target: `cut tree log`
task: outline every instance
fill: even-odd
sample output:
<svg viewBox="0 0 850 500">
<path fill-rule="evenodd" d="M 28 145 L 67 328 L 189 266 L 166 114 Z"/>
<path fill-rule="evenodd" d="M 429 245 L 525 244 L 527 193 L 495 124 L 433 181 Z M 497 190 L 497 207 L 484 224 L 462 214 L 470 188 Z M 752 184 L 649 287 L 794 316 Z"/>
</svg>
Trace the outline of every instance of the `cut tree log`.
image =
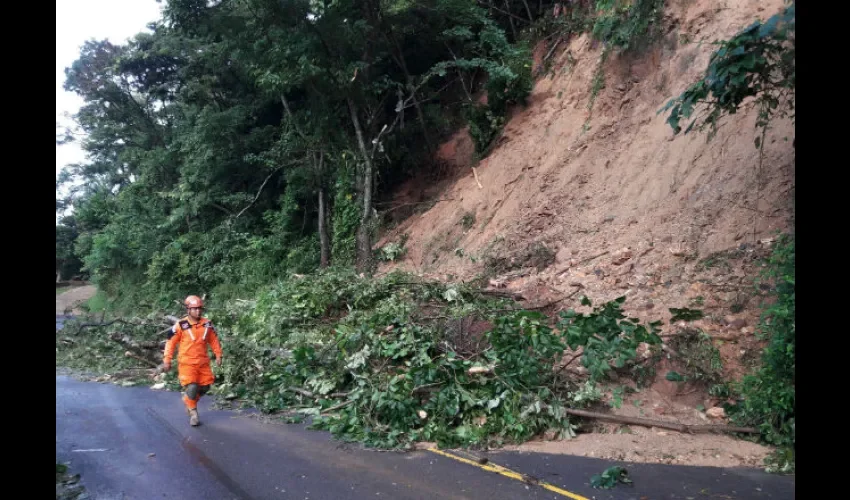
<svg viewBox="0 0 850 500">
<path fill-rule="evenodd" d="M 629 417 L 606 414 L 573 409 L 564 409 L 567 414 L 588 418 L 612 421 L 612 422 L 649 427 L 655 427 L 662 428 L 684 433 L 698 433 L 717 432 L 758 434 L 761 432 L 756 429 L 749 427 L 742 427 L 719 425 L 690 425 L 633 417 Z"/>
</svg>

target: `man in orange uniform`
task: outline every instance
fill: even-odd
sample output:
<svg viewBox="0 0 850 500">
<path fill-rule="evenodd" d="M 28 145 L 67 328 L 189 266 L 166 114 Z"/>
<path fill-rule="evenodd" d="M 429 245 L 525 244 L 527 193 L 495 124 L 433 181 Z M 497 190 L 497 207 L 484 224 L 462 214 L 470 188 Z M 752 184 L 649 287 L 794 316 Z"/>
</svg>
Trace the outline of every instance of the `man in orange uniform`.
<svg viewBox="0 0 850 500">
<path fill-rule="evenodd" d="M 216 362 L 219 367 L 222 363 L 222 349 L 216 331 L 208 319 L 201 316 L 203 302 L 201 298 L 193 295 L 186 298 L 184 302 L 188 315 L 176 323 L 170 331 L 163 358 L 165 371 L 169 371 L 175 347 L 178 347 L 178 375 L 179 381 L 184 390 L 183 399 L 190 417 L 190 425 L 195 426 L 200 425 L 197 409 L 197 403 L 201 396 L 207 393 L 215 379 L 211 369 L 207 346 L 211 347 L 216 357 Z"/>
</svg>

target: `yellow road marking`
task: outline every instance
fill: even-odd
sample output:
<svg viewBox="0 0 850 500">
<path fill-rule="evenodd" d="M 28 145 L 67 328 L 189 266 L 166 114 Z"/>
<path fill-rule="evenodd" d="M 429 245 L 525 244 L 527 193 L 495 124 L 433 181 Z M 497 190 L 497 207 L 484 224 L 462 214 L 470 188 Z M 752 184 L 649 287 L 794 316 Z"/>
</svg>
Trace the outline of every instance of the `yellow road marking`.
<svg viewBox="0 0 850 500">
<path fill-rule="evenodd" d="M 493 463 L 481 464 L 475 461 L 460 457 L 435 448 L 428 448 L 427 450 L 437 454 L 443 456 L 474 466 L 489 472 L 494 472 L 499 474 L 522 482 L 528 484 L 529 482 L 523 475 L 506 468 Z M 574 500 L 590 500 L 580 495 L 576 494 L 542 481 L 537 481 L 536 484 L 548 490 L 573 499 Z"/>
</svg>

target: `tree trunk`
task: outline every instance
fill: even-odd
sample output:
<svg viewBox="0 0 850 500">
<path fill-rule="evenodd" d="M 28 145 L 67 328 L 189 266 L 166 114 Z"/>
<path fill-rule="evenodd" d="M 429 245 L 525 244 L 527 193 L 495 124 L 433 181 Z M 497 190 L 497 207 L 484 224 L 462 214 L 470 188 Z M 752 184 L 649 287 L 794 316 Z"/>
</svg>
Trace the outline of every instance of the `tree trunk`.
<svg viewBox="0 0 850 500">
<path fill-rule="evenodd" d="M 319 221 L 318 223 L 321 249 L 321 253 L 320 268 L 328 268 L 330 261 L 330 244 L 327 221 L 325 188 L 320 185 L 318 195 L 318 213 Z"/>
<path fill-rule="evenodd" d="M 518 38 L 517 32 L 514 24 L 512 15 L 510 12 L 510 6 L 507 0 L 504 0 L 504 2 L 508 17 L 514 38 L 515 42 Z"/>
<path fill-rule="evenodd" d="M 302 223 L 301 235 L 303 236 L 305 234 L 307 227 L 307 223 L 308 223 L 310 211 L 309 210 L 309 200 L 307 204 L 305 204 L 303 216 Z"/>
<path fill-rule="evenodd" d="M 418 100 L 415 96 L 415 92 L 412 78 L 408 73 L 407 75 L 408 85 L 413 93 L 412 96 L 413 101 L 423 133 L 424 139 L 425 139 L 429 154 L 433 154 L 435 150 L 427 128 L 426 122 Z M 406 68 L 404 73 L 407 73 Z"/>
<path fill-rule="evenodd" d="M 371 274 L 372 268 L 372 252 L 371 237 L 369 229 L 372 218 L 372 191 L 373 171 L 372 160 L 366 147 L 356 105 L 350 97 L 347 101 L 363 162 L 362 175 L 358 176 L 358 180 L 362 182 L 362 195 L 363 209 L 361 222 L 356 234 L 356 271 Z"/>
<path fill-rule="evenodd" d="M 522 0 L 524 5 L 528 16 L 529 22 L 533 22 L 533 17 L 530 9 L 528 4 L 526 0 Z"/>
<path fill-rule="evenodd" d="M 648 427 L 655 427 L 673 430 L 678 432 L 687 433 L 726 432 L 735 433 L 740 433 L 759 434 L 760 430 L 750 427 L 743 427 L 720 425 L 705 425 L 683 424 L 633 417 L 620 416 L 567 408 L 563 411 L 568 414 L 588 418 L 604 420 L 631 425 L 636 425 Z"/>
</svg>

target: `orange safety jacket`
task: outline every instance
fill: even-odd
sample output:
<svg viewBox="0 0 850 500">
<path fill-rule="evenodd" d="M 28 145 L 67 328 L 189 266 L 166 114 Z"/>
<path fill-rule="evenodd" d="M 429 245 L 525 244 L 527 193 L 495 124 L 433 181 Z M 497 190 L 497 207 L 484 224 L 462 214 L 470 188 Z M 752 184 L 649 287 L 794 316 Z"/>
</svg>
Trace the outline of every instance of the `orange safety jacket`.
<svg viewBox="0 0 850 500">
<path fill-rule="evenodd" d="M 174 348 L 178 346 L 178 356 L 177 360 L 179 365 L 200 365 L 209 364 L 210 360 L 207 350 L 207 345 L 211 347 L 217 358 L 222 358 L 222 349 L 215 329 L 209 319 L 203 317 L 195 323 L 187 316 L 177 322 L 170 331 L 163 358 L 166 363 L 170 363 L 173 357 Z"/>
</svg>

